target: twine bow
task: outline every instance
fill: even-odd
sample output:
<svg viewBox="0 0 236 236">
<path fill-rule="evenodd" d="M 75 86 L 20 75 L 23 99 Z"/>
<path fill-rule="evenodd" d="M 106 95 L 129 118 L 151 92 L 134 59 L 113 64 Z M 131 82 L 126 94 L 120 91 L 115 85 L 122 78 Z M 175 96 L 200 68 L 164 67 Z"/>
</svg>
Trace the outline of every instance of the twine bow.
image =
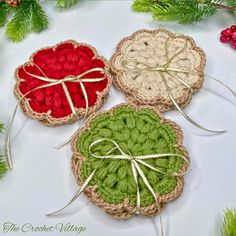
<svg viewBox="0 0 236 236">
<path fill-rule="evenodd" d="M 164 48 L 166 53 L 167 62 L 163 65 L 158 67 L 150 65 L 150 64 L 142 62 L 137 62 L 145 66 L 143 69 L 137 68 L 132 64 L 129 64 L 125 62 L 123 62 L 124 66 L 129 69 L 132 69 L 140 71 L 149 71 L 158 72 L 160 75 L 165 85 L 167 93 L 173 104 L 176 108 L 183 116 L 186 119 L 193 125 L 205 131 L 212 133 L 223 133 L 227 131 L 228 130 L 211 130 L 207 128 L 204 127 L 196 122 L 186 114 L 178 104 L 171 92 L 167 82 L 167 79 L 165 78 L 165 74 L 167 74 L 172 77 L 172 78 L 177 80 L 189 90 L 192 95 L 194 92 L 193 88 L 187 83 L 184 81 L 178 76 L 171 72 L 174 72 L 188 74 L 193 74 L 200 75 L 200 73 L 194 70 L 192 71 L 184 69 L 175 68 L 171 68 L 170 65 L 173 60 L 185 50 L 187 46 L 187 42 L 185 42 L 185 44 L 183 48 L 175 53 L 172 57 L 169 57 L 168 43 L 172 37 L 171 36 L 166 40 Z M 236 93 L 228 86 L 219 80 L 207 75 L 204 75 L 211 79 L 219 83 L 225 87 L 227 89 L 236 97 Z M 131 59 L 127 61 L 131 61 L 133 59 Z"/>
<path fill-rule="evenodd" d="M 145 185 L 149 190 L 158 206 L 158 210 L 160 210 L 159 196 L 155 192 L 144 173 L 140 167 L 140 164 L 155 172 L 160 173 L 164 175 L 177 176 L 183 176 L 187 173 L 189 166 L 189 160 L 184 156 L 177 154 L 171 153 L 159 154 L 155 154 L 140 156 L 133 156 L 124 152 L 119 145 L 114 140 L 103 138 L 105 139 L 99 139 L 90 144 L 89 149 L 89 153 L 93 158 L 101 159 L 95 168 L 86 180 L 82 186 L 79 190 L 67 205 L 56 211 L 52 213 L 47 214 L 47 216 L 52 216 L 62 211 L 77 199 L 89 184 L 93 178 L 102 162 L 106 159 L 121 160 L 126 160 L 130 161 L 132 172 L 137 188 L 137 193 L 136 214 L 139 214 L 141 209 L 141 204 L 140 189 L 138 179 L 139 175 L 141 177 Z M 186 171 L 179 173 L 166 173 L 159 169 L 152 166 L 145 162 L 145 160 L 152 159 L 157 159 L 164 158 L 167 157 L 171 158 L 176 157 L 182 158 L 187 164 L 187 168 Z M 106 155 L 102 156 L 96 155 L 92 152 L 92 148 L 98 144 L 102 143 L 105 142 L 111 142 L 115 147 L 110 150 Z M 161 231 L 161 235 L 164 236 L 163 230 L 161 216 L 160 214 Z M 116 155 L 110 154 L 117 149 L 120 153 L 120 155 Z"/>
<path fill-rule="evenodd" d="M 11 132 L 17 110 L 21 102 L 31 93 L 40 89 L 51 87 L 57 85 L 61 85 L 65 94 L 67 100 L 71 109 L 72 113 L 75 117 L 79 119 L 79 117 L 77 113 L 76 108 L 73 103 L 72 99 L 66 85 L 66 83 L 79 83 L 84 97 L 86 106 L 85 109 L 85 113 L 84 118 L 86 118 L 88 113 L 89 105 L 89 101 L 87 93 L 85 88 L 84 83 L 90 83 L 103 81 L 103 80 L 107 78 L 105 76 L 101 78 L 82 78 L 86 75 L 93 72 L 99 72 L 104 73 L 104 69 L 100 68 L 93 68 L 86 71 L 77 76 L 71 75 L 66 76 L 66 77 L 59 80 L 51 78 L 48 77 L 42 70 L 39 66 L 34 63 L 32 63 L 42 74 L 43 76 L 36 75 L 31 73 L 26 70 L 26 66 L 24 64 L 23 68 L 24 72 L 29 75 L 41 81 L 46 82 L 47 82 L 47 84 L 41 85 L 29 91 L 21 97 L 14 110 L 7 133 L 6 152 L 7 162 L 10 170 L 14 169 L 13 168 L 12 160 L 11 155 Z M 61 144 L 55 148 L 59 148 L 70 142 L 73 137 L 73 134 L 71 137 Z M 80 125 L 78 129 L 82 128 L 80 127 L 84 124 L 84 120 Z"/>
</svg>

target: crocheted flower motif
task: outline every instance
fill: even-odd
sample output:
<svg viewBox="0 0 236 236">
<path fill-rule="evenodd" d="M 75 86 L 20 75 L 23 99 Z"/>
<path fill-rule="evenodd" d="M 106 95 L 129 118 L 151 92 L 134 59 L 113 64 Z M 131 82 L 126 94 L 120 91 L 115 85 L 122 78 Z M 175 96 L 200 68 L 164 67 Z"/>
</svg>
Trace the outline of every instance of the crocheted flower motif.
<svg viewBox="0 0 236 236">
<path fill-rule="evenodd" d="M 204 77 L 203 71 L 205 66 L 205 54 L 200 48 L 196 47 L 195 43 L 192 38 L 182 35 L 177 35 L 162 29 L 152 31 L 150 30 L 142 30 L 138 31 L 131 36 L 124 39 L 117 46 L 116 51 L 111 60 L 111 67 L 112 71 L 115 75 L 115 83 L 125 94 L 128 100 L 136 104 L 156 105 L 162 111 L 172 110 L 174 107 L 166 88 L 165 79 L 172 95 L 179 105 L 184 108 L 189 102 L 193 94 L 184 84 L 188 84 L 192 89 L 194 93 L 201 88 Z M 165 67 L 187 71 L 185 73 L 172 70 L 168 71 L 162 71 L 159 69 Z"/>
<path fill-rule="evenodd" d="M 88 113 L 92 113 L 100 107 L 108 95 L 109 89 L 111 85 L 111 81 L 108 62 L 102 57 L 97 54 L 96 49 L 89 45 L 78 43 L 74 41 L 66 41 L 60 43 L 53 47 L 49 47 L 41 49 L 33 54 L 30 58 L 29 62 L 19 67 L 15 72 L 16 84 L 14 92 L 19 101 L 26 93 L 28 95 L 22 99 L 21 107 L 25 114 L 32 118 L 38 119 L 48 125 L 61 125 L 67 123 L 74 122 L 77 118 L 73 113 L 68 100 L 61 84 L 59 84 L 39 89 L 29 93 L 28 92 L 40 86 L 51 83 L 36 78 L 32 75 L 47 77 L 56 80 L 60 80 L 69 76 L 77 76 L 93 68 L 100 68 L 105 70 L 91 72 L 83 76 L 82 79 L 87 78 L 91 79 L 96 78 L 105 78 L 104 80 L 96 82 L 83 82 L 87 94 L 89 106 Z M 85 96 L 84 95 L 79 82 L 64 82 L 68 91 L 76 111 L 79 117 L 84 116 L 86 108 Z"/>
<path fill-rule="evenodd" d="M 88 149 L 92 143 L 100 139 L 109 139 L 115 141 L 124 152 L 134 156 L 173 153 L 182 155 L 189 159 L 187 151 L 182 145 L 183 138 L 181 129 L 174 123 L 166 119 L 155 109 L 148 106 L 143 106 L 137 107 L 130 105 L 123 104 L 115 107 L 111 110 L 107 112 L 102 112 L 92 115 L 87 122 L 87 126 L 80 131 L 74 140 L 72 146 L 74 155 L 72 163 L 74 174 L 79 184 L 83 184 L 101 160 L 92 156 Z M 95 175 L 84 192 L 93 203 L 102 208 L 109 214 L 117 218 L 128 218 L 135 214 L 137 207 L 137 186 L 132 171 L 130 160 L 123 160 L 105 159 L 99 166 Z M 157 195 L 159 203 L 156 203 L 152 195 L 139 175 L 138 179 L 141 196 L 141 207 L 140 214 L 145 215 L 153 215 L 157 214 L 164 204 L 175 199 L 181 194 L 183 187 L 183 177 L 172 176 L 172 173 L 182 173 L 186 171 L 188 165 L 179 157 L 168 157 L 157 159 L 147 159 L 145 162 L 167 174 L 158 173 L 140 164 L 140 167 Z M 114 148 L 114 144 L 108 141 L 95 145 L 92 150 L 95 155 L 101 156 L 105 155 Z M 108 155 L 120 155 L 120 151 L 116 150 Z"/>
</svg>

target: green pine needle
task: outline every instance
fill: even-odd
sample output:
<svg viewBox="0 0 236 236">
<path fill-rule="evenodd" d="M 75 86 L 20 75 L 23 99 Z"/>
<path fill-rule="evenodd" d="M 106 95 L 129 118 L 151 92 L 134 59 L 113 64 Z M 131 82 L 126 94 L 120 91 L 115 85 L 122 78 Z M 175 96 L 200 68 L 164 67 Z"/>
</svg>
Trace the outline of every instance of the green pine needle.
<svg viewBox="0 0 236 236">
<path fill-rule="evenodd" d="M 4 176 L 8 170 L 6 161 L 2 159 L 2 156 L 0 156 L 0 179 L 4 177 Z"/>
<path fill-rule="evenodd" d="M 13 17 L 7 25 L 6 28 L 6 36 L 14 42 L 18 42 L 24 39 L 29 32 L 33 31 L 37 32 L 41 31 L 47 27 L 48 23 L 48 21 L 46 15 L 39 4 L 37 0 L 23 0 L 23 1 L 20 5 L 20 6 L 15 9 L 15 13 Z"/>
<path fill-rule="evenodd" d="M 229 4 L 228 5 L 235 7 L 236 7 L 236 0 L 227 0 L 225 1 Z"/>
<path fill-rule="evenodd" d="M 153 13 L 153 17 L 155 20 L 162 21 L 177 21 L 178 23 L 187 24 L 198 22 L 209 16 L 214 14 L 217 10 L 218 9 L 214 6 L 209 4 L 209 5 L 200 3 L 195 0 L 173 0 L 169 1 L 162 1 L 165 3 L 157 3 L 152 6 L 151 11 Z"/>
<path fill-rule="evenodd" d="M 236 209 L 227 209 L 225 212 L 223 225 L 222 230 L 222 236 L 235 236 L 236 234 Z"/>
<path fill-rule="evenodd" d="M 57 0 L 57 7 L 62 8 L 68 8 L 73 6 L 79 2 L 79 0 Z"/>
<path fill-rule="evenodd" d="M 48 26 L 48 21 L 47 16 L 38 2 L 34 0 L 33 2 L 32 0 L 32 31 L 37 32 L 39 32 L 47 28 Z"/>
<path fill-rule="evenodd" d="M 13 17 L 7 25 L 6 28 L 6 36 L 14 42 L 18 42 L 24 39 L 28 33 L 29 33 L 31 28 L 31 24 L 32 10 L 31 5 L 32 5 L 30 1 L 23 1 L 20 6 L 16 8 L 15 13 Z"/>
<path fill-rule="evenodd" d="M 0 133 L 2 134 L 4 129 L 4 125 L 0 122 Z"/>
<path fill-rule="evenodd" d="M 8 7 L 8 5 L 4 2 L 0 2 L 0 27 L 4 26 L 7 20 L 7 18 L 10 12 L 10 7 Z"/>
<path fill-rule="evenodd" d="M 137 0 L 133 2 L 132 7 L 133 10 L 139 12 L 149 12 L 151 10 L 151 6 L 152 7 L 154 2 L 152 1 L 154 0 Z"/>
<path fill-rule="evenodd" d="M 7 170 L 8 170 L 6 161 L 2 159 L 4 158 L 1 156 L 0 157 L 0 179 L 6 174 Z M 0 121 L 0 133 L 3 133 L 4 128 L 2 123 Z"/>
</svg>

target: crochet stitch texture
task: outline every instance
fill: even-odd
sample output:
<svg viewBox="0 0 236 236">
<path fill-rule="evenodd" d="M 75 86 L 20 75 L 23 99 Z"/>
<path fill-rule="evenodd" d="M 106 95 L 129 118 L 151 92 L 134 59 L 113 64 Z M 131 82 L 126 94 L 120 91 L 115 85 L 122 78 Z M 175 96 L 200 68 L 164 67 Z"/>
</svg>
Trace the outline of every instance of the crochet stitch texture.
<svg viewBox="0 0 236 236">
<path fill-rule="evenodd" d="M 69 41 L 62 42 L 52 47 L 47 47 L 39 50 L 32 55 L 27 63 L 17 68 L 15 74 L 16 84 L 14 92 L 17 98 L 21 99 L 23 95 L 32 90 L 47 83 L 27 74 L 27 72 L 39 76 L 44 76 L 42 72 L 49 78 L 56 80 L 60 80 L 69 76 L 77 76 L 93 68 L 99 68 L 104 69 L 104 73 L 97 71 L 86 74 L 81 78 L 101 78 L 105 76 L 104 81 L 94 82 L 83 82 L 87 94 L 89 106 L 88 112 L 91 113 L 99 109 L 107 97 L 111 83 L 111 78 L 109 72 L 109 64 L 106 59 L 98 55 L 96 49 L 89 45 L 76 42 L 76 41 L 69 40 Z M 59 125 L 73 122 L 77 119 L 73 114 L 67 98 L 61 84 L 58 84 L 53 86 L 36 90 L 28 94 L 20 104 L 23 111 L 29 117 L 37 119 L 48 125 Z M 79 82 L 66 82 L 65 84 L 67 88 L 78 116 L 82 117 L 85 113 L 86 101 Z"/>
<path fill-rule="evenodd" d="M 90 117 L 86 127 L 79 132 L 73 143 L 73 170 L 77 180 L 80 184 L 84 182 L 95 168 L 100 160 L 91 156 L 89 152 L 89 145 L 93 142 L 99 139 L 106 138 L 111 139 L 118 143 L 123 151 L 133 156 L 147 155 L 152 154 L 175 153 L 188 157 L 187 151 L 182 146 L 182 133 L 179 127 L 174 123 L 163 118 L 155 109 L 148 107 L 136 107 L 129 105 L 118 105 L 109 112 L 95 114 Z M 130 163 L 128 160 L 114 160 L 108 159 L 103 161 L 89 185 L 85 190 L 85 194 L 97 205 L 104 209 L 108 213 L 117 218 L 128 218 L 135 213 L 137 197 L 137 186 L 134 180 Z M 160 201 L 161 205 L 174 199 L 179 196 L 183 188 L 183 177 L 170 176 L 174 172 L 181 172 L 186 170 L 186 166 L 182 159 L 178 157 L 171 158 L 167 157 L 165 158 L 144 160 L 149 164 L 165 172 L 166 176 L 149 169 L 142 165 L 140 166 L 156 194 L 160 196 Z M 146 215 L 152 215 L 158 213 L 158 207 L 152 196 L 141 178 L 139 178 L 139 184 L 141 196 L 141 214 Z M 102 156 L 115 147 L 111 142 L 105 142 L 97 145 L 92 150 L 95 155 Z M 112 154 L 119 155 L 119 151 L 115 150 Z"/>
<path fill-rule="evenodd" d="M 162 76 L 166 79 L 170 91 L 174 98 L 181 107 L 185 107 L 190 101 L 193 94 L 177 79 L 173 77 L 176 76 L 186 83 L 196 92 L 202 87 L 204 76 L 203 72 L 206 61 L 205 53 L 197 46 L 192 38 L 184 35 L 178 35 L 162 29 L 156 30 L 139 30 L 130 36 L 125 38 L 118 44 L 115 52 L 111 59 L 111 69 L 114 75 L 114 82 L 121 91 L 124 92 L 128 101 L 136 104 L 149 105 L 154 105 L 162 112 L 174 109 L 174 105 L 169 96 L 164 82 Z M 187 73 L 171 71 L 172 77 L 169 72 L 154 70 L 166 66 L 169 68 L 191 71 L 193 73 Z"/>
</svg>

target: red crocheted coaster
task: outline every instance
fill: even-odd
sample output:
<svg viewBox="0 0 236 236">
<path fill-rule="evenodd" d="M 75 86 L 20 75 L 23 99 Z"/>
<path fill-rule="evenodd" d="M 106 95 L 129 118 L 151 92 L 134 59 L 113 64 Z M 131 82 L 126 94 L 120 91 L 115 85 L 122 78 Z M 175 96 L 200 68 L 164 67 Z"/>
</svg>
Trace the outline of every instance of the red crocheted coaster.
<svg viewBox="0 0 236 236">
<path fill-rule="evenodd" d="M 14 91 L 16 96 L 21 102 L 21 107 L 24 113 L 30 117 L 41 121 L 50 126 L 58 125 L 73 122 L 78 118 L 72 113 L 72 105 L 80 118 L 86 113 L 86 101 L 82 87 L 84 86 L 88 101 L 88 114 L 90 114 L 99 108 L 107 97 L 111 83 L 111 78 L 109 72 L 109 65 L 106 59 L 98 55 L 96 49 L 87 44 L 83 44 L 72 41 L 66 41 L 60 43 L 53 47 L 49 47 L 41 49 L 34 53 L 30 58 L 29 62 L 19 67 L 15 73 L 15 78 L 17 83 Z M 54 82 L 62 80 L 68 77 L 75 77 L 80 76 L 77 80 L 63 82 L 70 95 L 66 95 L 62 83 L 53 85 Z M 87 79 L 91 81 L 86 81 L 81 85 L 82 79 Z M 73 104 L 69 105 L 68 96 L 69 96 Z M 37 89 L 38 87 L 46 85 L 44 88 Z M 101 78 L 100 81 L 93 81 L 95 79 Z M 35 78 L 39 76 L 44 79 Z M 89 72 L 93 67 L 94 71 Z"/>
</svg>

